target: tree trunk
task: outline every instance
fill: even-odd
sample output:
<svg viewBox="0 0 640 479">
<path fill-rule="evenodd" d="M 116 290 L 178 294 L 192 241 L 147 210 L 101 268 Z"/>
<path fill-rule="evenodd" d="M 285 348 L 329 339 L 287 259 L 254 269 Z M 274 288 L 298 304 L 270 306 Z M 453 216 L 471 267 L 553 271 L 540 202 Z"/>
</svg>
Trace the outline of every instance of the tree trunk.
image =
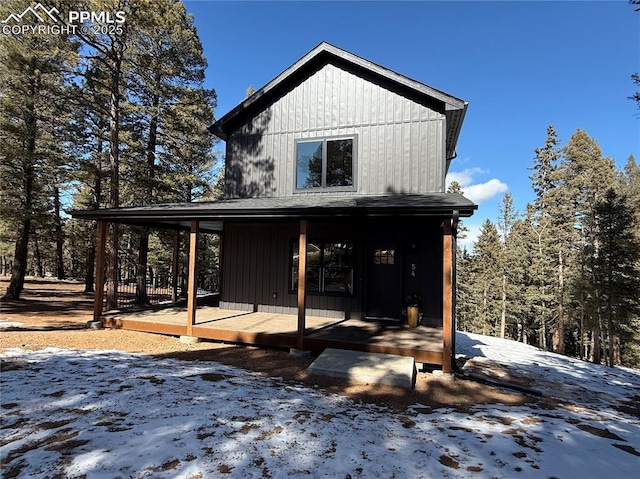
<svg viewBox="0 0 640 479">
<path fill-rule="evenodd" d="M 139 239 L 138 260 L 136 274 L 136 304 L 141 305 L 145 305 L 149 303 L 147 296 L 146 281 L 146 274 L 148 258 L 149 242 L 149 231 L 145 228 L 140 234 Z"/>
<path fill-rule="evenodd" d="M 507 303 L 506 298 L 506 274 L 503 274 L 502 279 L 502 301 L 501 322 L 500 337 L 505 339 L 506 321 L 506 307 Z"/>
<path fill-rule="evenodd" d="M 559 251 L 559 261 L 558 284 L 558 322 L 556 331 L 554 333 L 554 350 L 560 354 L 565 354 L 564 325 L 565 321 L 564 316 L 564 310 L 563 306 L 564 300 L 564 260 L 562 251 Z"/>
<path fill-rule="evenodd" d="M 483 312 L 482 316 L 483 320 L 483 335 L 488 335 L 487 316 L 488 301 L 487 297 L 488 295 L 488 287 L 486 283 L 483 290 Z"/>
<path fill-rule="evenodd" d="M 600 329 L 599 324 L 596 324 L 592 333 L 592 345 L 590 357 L 590 361 L 597 364 L 601 363 L 601 333 Z"/>
<path fill-rule="evenodd" d="M 158 117 L 158 108 L 160 99 L 158 95 L 154 95 L 152 103 L 152 110 L 154 113 L 150 121 L 149 128 L 149 136 L 147 146 L 147 162 L 145 198 L 143 204 L 153 200 L 153 187 L 155 156 L 157 143 Z M 139 248 L 138 261 L 136 275 L 136 304 L 141 305 L 148 304 L 146 288 L 146 275 L 148 258 L 149 240 L 149 231 L 145 228 L 141 233 L 139 240 Z"/>
<path fill-rule="evenodd" d="M 120 80 L 122 60 L 122 56 L 116 52 L 117 57 L 112 71 L 110 101 L 109 130 L 110 134 L 109 145 L 110 149 L 109 154 L 111 182 L 110 189 L 109 208 L 119 208 L 119 117 L 120 109 L 119 105 L 120 97 Z M 119 228 L 117 223 L 110 223 L 108 231 L 109 242 L 107 276 L 106 301 L 106 305 L 107 309 L 115 309 L 117 304 L 118 260 Z"/>
<path fill-rule="evenodd" d="M 85 268 L 85 282 L 84 293 L 91 293 L 95 292 L 94 287 L 95 262 L 96 260 L 96 247 L 93 242 L 89 247 L 86 259 Z M 92 235 L 95 236 L 95 234 Z"/>
<path fill-rule="evenodd" d="M 23 198 L 24 206 L 23 215 L 18 223 L 12 275 L 4 299 L 16 300 L 20 298 L 24 283 L 27 267 L 29 237 L 31 226 L 33 184 L 35 180 L 35 157 L 37 133 L 37 120 L 35 114 L 35 105 L 33 101 L 37 92 L 36 67 L 36 59 L 32 58 L 29 66 L 31 74 L 29 78 L 29 96 L 26 100 L 26 109 L 28 113 L 25 119 L 26 149 L 24 171 Z"/>
<path fill-rule="evenodd" d="M 37 233 L 34 228 L 33 235 L 33 240 L 34 248 L 33 252 L 34 268 L 34 276 L 42 278 L 44 277 L 45 273 L 42 261 Z"/>
<path fill-rule="evenodd" d="M 25 219 L 19 224 L 16 241 L 14 259 L 11 279 L 6 293 L 3 299 L 11 300 L 15 300 L 19 299 L 24 286 L 24 280 L 26 273 L 28 252 L 29 234 L 31 227 L 31 223 L 29 219 Z"/>
<path fill-rule="evenodd" d="M 580 359 L 584 359 L 588 357 L 587 353 L 585 349 L 585 344 L 584 313 L 584 308 L 582 305 L 582 300 L 581 298 L 580 315 Z"/>
<path fill-rule="evenodd" d="M 56 269 L 57 277 L 60 281 L 66 279 L 66 276 L 64 268 L 64 258 L 63 254 L 64 244 L 64 240 L 62 226 L 62 220 L 60 214 L 61 207 L 60 200 L 60 192 L 57 186 L 54 189 L 54 201 L 55 223 L 56 245 Z"/>
<path fill-rule="evenodd" d="M 97 224 L 93 223 L 90 229 L 90 244 L 86 260 L 85 277 L 85 293 L 94 293 L 94 277 L 96 268 L 95 265 L 97 250 L 96 240 L 97 236 Z M 98 210 L 102 202 L 102 186 L 103 166 L 102 162 L 103 148 L 103 138 L 101 132 L 97 139 L 96 155 L 98 162 L 96 169 L 94 181 L 94 190 L 95 194 L 93 208 Z M 103 124 L 102 120 L 100 123 Z"/>
<path fill-rule="evenodd" d="M 607 318 L 608 340 L 608 365 L 613 368 L 614 364 L 614 354 L 615 356 L 614 347 L 614 341 L 613 324 L 614 320 L 613 316 L 613 312 L 610 304 L 610 308 L 608 312 Z"/>
</svg>

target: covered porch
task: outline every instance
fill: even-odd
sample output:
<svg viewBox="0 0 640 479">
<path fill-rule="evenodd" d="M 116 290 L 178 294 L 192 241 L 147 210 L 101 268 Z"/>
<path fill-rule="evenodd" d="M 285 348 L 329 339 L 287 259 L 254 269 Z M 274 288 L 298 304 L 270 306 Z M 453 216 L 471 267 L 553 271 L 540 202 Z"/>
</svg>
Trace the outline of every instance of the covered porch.
<svg viewBox="0 0 640 479">
<path fill-rule="evenodd" d="M 453 352 L 455 277 L 455 233 L 458 217 L 471 215 L 476 206 L 460 195 L 449 192 L 425 195 L 398 195 L 366 197 L 247 198 L 206 203 L 172 204 L 90 211 L 72 212 L 74 217 L 98 220 L 98 248 L 94 318 L 111 327 L 240 343 L 320 351 L 327 347 L 410 356 L 419 362 L 442 366 L 443 372 L 451 373 Z M 103 314 L 105 248 L 108 223 L 136 224 L 154 228 L 180 229 L 189 231 L 189 258 L 186 308 L 168 308 L 135 313 Z M 347 240 L 359 245 L 361 253 L 353 276 L 360 279 L 333 311 L 339 318 L 316 317 L 318 296 L 307 290 L 307 247 L 311 242 L 308 233 L 319 235 L 330 222 L 349 236 Z M 371 251 L 365 246 L 374 240 L 400 244 L 396 252 L 405 251 L 405 260 L 397 263 L 401 274 L 395 283 L 406 284 L 411 280 L 431 295 L 431 324 L 411 328 L 399 321 L 386 321 L 385 315 L 370 315 L 367 306 L 372 298 L 384 297 L 390 284 L 387 277 L 373 275 L 363 258 Z M 227 309 L 203 307 L 197 300 L 199 238 L 202 231 L 221 234 L 221 251 L 230 260 L 222 270 L 222 297 L 231 308 Z M 273 235 L 279 235 L 277 244 L 279 253 L 264 246 L 254 247 L 266 235 L 255 234 L 247 249 L 242 248 L 237 225 L 268 224 Z M 263 285 L 271 273 L 277 274 L 278 280 L 275 287 Z M 293 249 L 292 244 L 296 249 L 296 265 L 291 269 L 287 259 Z M 245 292 L 239 300 L 227 300 L 239 287 Z M 325 297 L 323 304 L 338 303 L 340 298 Z M 384 288 L 369 288 L 383 279 L 387 279 Z M 430 269 L 419 257 L 430 254 Z M 395 299 L 400 303 L 399 292 L 412 293 L 399 287 Z M 349 307 L 358 308 L 359 314 L 353 314 Z M 363 230 L 369 235 L 357 240 Z M 289 286 L 295 273 L 295 287 Z M 389 258 L 380 265 L 393 264 Z M 428 234 L 429 241 L 419 243 Z"/>
</svg>

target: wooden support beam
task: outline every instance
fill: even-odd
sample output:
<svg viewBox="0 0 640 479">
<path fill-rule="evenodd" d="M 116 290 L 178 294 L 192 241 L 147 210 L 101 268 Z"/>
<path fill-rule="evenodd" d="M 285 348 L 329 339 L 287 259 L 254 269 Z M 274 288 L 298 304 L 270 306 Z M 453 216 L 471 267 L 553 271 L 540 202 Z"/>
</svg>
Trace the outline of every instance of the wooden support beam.
<svg viewBox="0 0 640 479">
<path fill-rule="evenodd" d="M 192 330 L 196 320 L 197 292 L 198 260 L 199 221 L 195 220 L 191 222 L 191 226 L 189 246 L 189 260 L 188 283 L 187 310 L 187 335 L 192 335 Z"/>
<path fill-rule="evenodd" d="M 178 285 L 177 283 L 178 279 L 179 257 L 180 235 L 180 231 L 175 229 L 173 237 L 172 266 L 172 302 L 176 304 L 178 297 L 177 290 L 178 292 Z"/>
<path fill-rule="evenodd" d="M 304 350 L 304 338 L 306 318 L 306 268 L 307 246 L 307 236 L 308 220 L 300 220 L 300 226 L 299 245 L 298 252 L 299 252 L 297 305 L 298 309 L 297 348 L 299 350 Z"/>
<path fill-rule="evenodd" d="M 98 221 L 97 236 L 96 268 L 95 271 L 95 290 L 94 297 L 93 320 L 96 321 L 100 320 L 103 310 L 105 278 L 105 263 L 106 247 L 107 223 L 103 221 Z"/>
<path fill-rule="evenodd" d="M 453 240 L 451 223 L 451 219 L 448 218 L 444 220 L 443 229 L 443 328 L 443 348 L 442 359 L 443 373 L 448 374 L 452 374 L 452 367 L 451 363 L 453 338 L 454 331 L 453 330 L 453 273 Z"/>
</svg>

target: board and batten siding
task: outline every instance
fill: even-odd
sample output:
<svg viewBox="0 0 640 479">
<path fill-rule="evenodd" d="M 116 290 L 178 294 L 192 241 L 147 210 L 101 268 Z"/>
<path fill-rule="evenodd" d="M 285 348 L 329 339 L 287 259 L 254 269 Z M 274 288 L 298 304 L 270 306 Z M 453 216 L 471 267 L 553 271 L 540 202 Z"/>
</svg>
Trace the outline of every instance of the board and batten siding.
<svg viewBox="0 0 640 479">
<path fill-rule="evenodd" d="M 321 68 L 229 136 L 227 140 L 226 173 L 226 198 L 243 197 L 288 196 L 300 194 L 354 194 L 354 192 L 314 191 L 295 191 L 295 145 L 297 140 L 355 135 L 356 139 L 355 170 L 356 194 L 367 195 L 394 193 L 408 193 L 417 194 L 444 191 L 446 174 L 445 143 L 446 120 L 445 115 L 332 64 L 326 64 Z"/>
<path fill-rule="evenodd" d="M 265 312 L 277 314 L 297 314 L 297 292 L 290 291 L 291 272 L 290 267 L 291 242 L 299 236 L 299 223 L 278 223 L 276 224 L 229 224 L 225 225 L 223 271 L 223 281 L 220 305 L 222 309 Z M 307 315 L 338 318 L 345 318 L 345 311 L 353 311 L 357 309 L 358 299 L 354 297 L 346 297 L 307 295 Z"/>
</svg>

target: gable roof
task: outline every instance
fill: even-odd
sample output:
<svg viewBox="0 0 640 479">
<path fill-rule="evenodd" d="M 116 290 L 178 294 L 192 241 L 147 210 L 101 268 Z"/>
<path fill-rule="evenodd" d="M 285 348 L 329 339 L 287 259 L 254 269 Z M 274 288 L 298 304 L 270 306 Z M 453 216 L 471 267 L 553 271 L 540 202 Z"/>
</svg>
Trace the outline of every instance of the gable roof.
<svg viewBox="0 0 640 479">
<path fill-rule="evenodd" d="M 213 124 L 209 130 L 224 141 L 238 128 L 303 81 L 327 63 L 332 63 L 393 91 L 445 114 L 446 118 L 446 148 L 447 160 L 454 158 L 456 145 L 466 111 L 468 102 L 455 97 L 341 49 L 323 41 L 312 50 Z"/>
</svg>

